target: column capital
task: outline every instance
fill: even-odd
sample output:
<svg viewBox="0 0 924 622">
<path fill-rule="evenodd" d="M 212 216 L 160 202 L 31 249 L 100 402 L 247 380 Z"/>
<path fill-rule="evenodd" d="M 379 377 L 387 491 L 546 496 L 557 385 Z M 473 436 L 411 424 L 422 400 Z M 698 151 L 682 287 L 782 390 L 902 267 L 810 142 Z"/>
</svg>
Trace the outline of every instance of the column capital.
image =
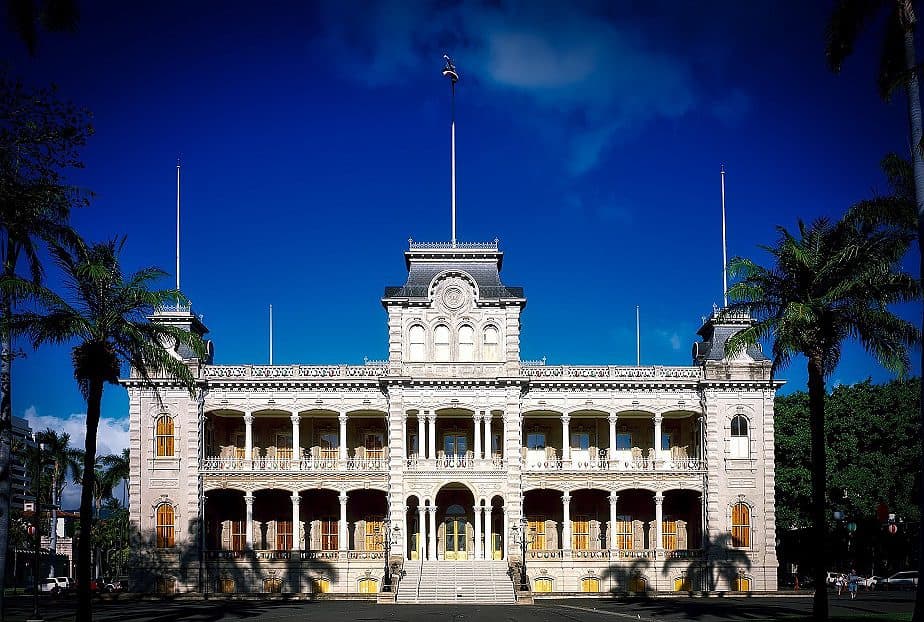
<svg viewBox="0 0 924 622">
<path fill-rule="evenodd" d="M 660 505 L 662 504 L 664 500 L 664 496 L 661 492 L 657 492 L 654 497 L 654 500 L 656 505 Z"/>
<path fill-rule="evenodd" d="M 608 498 L 611 505 L 617 505 L 618 495 L 614 494 L 610 494 Z"/>
<path fill-rule="evenodd" d="M 661 414 L 657 414 L 653 416 L 653 421 L 655 425 L 659 425 L 661 424 L 663 420 L 663 416 Z"/>
<path fill-rule="evenodd" d="M 344 492 L 345 493 L 341 493 L 338 497 L 339 500 L 341 505 L 346 505 L 348 499 L 348 495 Z"/>
<path fill-rule="evenodd" d="M 563 494 L 561 498 L 563 503 L 569 503 L 571 499 L 571 495 L 567 492 Z"/>
<path fill-rule="evenodd" d="M 249 506 L 253 505 L 255 497 L 252 493 L 248 492 L 249 493 L 245 493 L 244 498 L 245 504 Z"/>
<path fill-rule="evenodd" d="M 244 420 L 245 425 L 251 425 L 253 421 L 254 417 L 251 413 L 247 412 L 243 417 L 243 422 Z"/>
<path fill-rule="evenodd" d="M 562 423 L 566 424 L 570 422 L 570 415 L 564 414 L 561 417 L 561 419 Z"/>
<path fill-rule="evenodd" d="M 607 417 L 609 424 L 616 424 L 618 421 L 619 417 L 616 415 L 611 415 Z"/>
<path fill-rule="evenodd" d="M 290 417 L 291 422 L 294 423 L 299 423 L 300 421 L 300 416 L 298 412 L 293 412 Z"/>
<path fill-rule="evenodd" d="M 300 503 L 301 499 L 301 497 L 299 493 L 295 492 L 291 494 L 291 500 L 294 506 Z"/>
<path fill-rule="evenodd" d="M 432 506 L 426 506 L 426 510 L 431 513 L 434 514 L 436 513 L 437 509 L 438 508 L 434 505 L 430 505 Z"/>
<path fill-rule="evenodd" d="M 348 415 L 344 412 L 341 412 L 338 417 L 339 422 L 342 423 L 346 423 L 348 419 Z"/>
<path fill-rule="evenodd" d="M 473 416 L 474 420 L 478 421 L 480 422 L 484 420 L 485 416 L 484 411 L 476 411 Z"/>
</svg>

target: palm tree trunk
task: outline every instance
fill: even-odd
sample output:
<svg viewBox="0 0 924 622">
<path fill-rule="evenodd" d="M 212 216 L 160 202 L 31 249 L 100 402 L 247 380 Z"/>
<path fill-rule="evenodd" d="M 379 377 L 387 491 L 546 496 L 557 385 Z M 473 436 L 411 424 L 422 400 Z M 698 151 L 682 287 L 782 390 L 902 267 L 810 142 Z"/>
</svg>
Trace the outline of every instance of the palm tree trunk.
<svg viewBox="0 0 924 622">
<path fill-rule="evenodd" d="M 57 524 L 57 479 L 52 480 L 51 497 L 51 520 L 50 541 L 49 568 L 49 577 L 56 577 L 56 561 L 57 539 L 57 532 L 56 528 Z"/>
<path fill-rule="evenodd" d="M 92 617 L 90 585 L 92 560 L 91 555 L 91 531 L 93 520 L 94 503 L 93 494 L 95 482 L 95 469 L 97 436 L 103 390 L 103 380 L 99 378 L 91 378 L 87 398 L 86 436 L 80 510 L 80 537 L 78 551 L 78 605 L 76 622 L 92 622 Z"/>
<path fill-rule="evenodd" d="M 0 620 L 5 619 L 3 591 L 6 586 L 6 572 L 9 535 L 9 518 L 11 503 L 11 471 L 10 467 L 12 436 L 11 381 L 12 344 L 11 333 L 4 320 L 0 325 Z M 9 295 L 2 295 L 2 320 L 11 317 L 12 304 Z"/>
<path fill-rule="evenodd" d="M 826 467 L 824 414 L 825 388 L 823 366 L 821 356 L 817 355 L 809 358 L 808 367 L 808 380 L 811 442 L 812 483 L 812 496 L 811 513 L 813 521 L 813 557 L 815 561 L 814 575 L 815 591 L 813 601 L 813 619 L 817 621 L 828 620 L 828 605 L 825 562 L 825 537 L 826 531 L 825 500 Z"/>
<path fill-rule="evenodd" d="M 924 158 L 922 154 L 922 112 L 918 79 L 913 25 L 916 21 L 911 2 L 902 2 L 903 17 L 906 25 L 904 40 L 906 69 L 910 72 L 905 86 L 906 90 L 911 141 L 913 173 L 918 220 L 918 235 L 920 263 L 920 275 L 924 280 Z M 921 450 L 920 472 L 924 477 L 924 382 L 922 382 L 919 398 L 919 442 Z M 924 622 L 924 586 L 919 584 L 916 590 L 916 599 L 912 622 Z M 924 560 L 924 529 L 919 529 L 919 560 Z M 919 494 L 919 515 L 924 517 L 924 494 Z M 924 332 L 924 310 L 922 310 L 921 327 Z M 921 352 L 921 361 L 924 366 L 924 348 Z"/>
</svg>

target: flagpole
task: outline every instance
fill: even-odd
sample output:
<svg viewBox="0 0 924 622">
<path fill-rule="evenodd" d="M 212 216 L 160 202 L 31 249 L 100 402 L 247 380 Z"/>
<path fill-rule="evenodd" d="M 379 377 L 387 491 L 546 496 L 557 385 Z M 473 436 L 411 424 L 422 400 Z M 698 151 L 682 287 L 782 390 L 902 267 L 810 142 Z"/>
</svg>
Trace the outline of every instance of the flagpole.
<svg viewBox="0 0 924 622">
<path fill-rule="evenodd" d="M 723 270 L 723 295 L 724 307 L 728 308 L 727 264 L 726 233 L 725 189 L 725 173 L 724 164 L 721 167 L 721 189 L 722 211 L 722 236 Z"/>
<path fill-rule="evenodd" d="M 269 306 L 269 365 L 273 365 L 273 308 L 271 303 Z"/>
<path fill-rule="evenodd" d="M 636 309 L 636 325 L 637 347 L 637 366 L 640 366 L 640 324 L 639 307 L 637 304 Z"/>
<path fill-rule="evenodd" d="M 180 169 L 181 167 L 180 160 L 178 157 L 176 170 L 177 176 L 176 203 L 176 289 L 180 291 Z"/>
<path fill-rule="evenodd" d="M 456 183 L 455 150 L 455 92 L 454 88 L 459 79 L 459 76 L 452 61 L 449 56 L 444 54 L 444 58 L 446 63 L 442 71 L 442 75 L 450 79 L 451 89 L 451 247 L 456 247 Z"/>
</svg>

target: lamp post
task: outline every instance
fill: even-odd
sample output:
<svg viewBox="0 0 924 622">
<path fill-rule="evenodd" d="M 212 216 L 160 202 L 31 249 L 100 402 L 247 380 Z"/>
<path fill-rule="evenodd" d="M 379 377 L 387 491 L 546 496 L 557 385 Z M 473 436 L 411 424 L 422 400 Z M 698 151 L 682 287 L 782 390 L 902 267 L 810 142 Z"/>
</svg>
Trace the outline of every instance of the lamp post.
<svg viewBox="0 0 924 622">
<path fill-rule="evenodd" d="M 529 587 L 528 580 L 526 556 L 527 558 L 527 548 L 529 533 L 527 517 L 521 517 L 519 523 L 515 523 L 511 528 L 513 540 L 520 544 L 521 552 L 521 561 L 519 583 L 520 591 L 528 591 Z"/>
<path fill-rule="evenodd" d="M 391 522 L 390 517 L 385 516 L 382 527 L 384 558 L 384 572 L 382 588 L 381 592 L 390 592 L 392 586 L 391 582 L 390 563 L 391 537 Z"/>
</svg>

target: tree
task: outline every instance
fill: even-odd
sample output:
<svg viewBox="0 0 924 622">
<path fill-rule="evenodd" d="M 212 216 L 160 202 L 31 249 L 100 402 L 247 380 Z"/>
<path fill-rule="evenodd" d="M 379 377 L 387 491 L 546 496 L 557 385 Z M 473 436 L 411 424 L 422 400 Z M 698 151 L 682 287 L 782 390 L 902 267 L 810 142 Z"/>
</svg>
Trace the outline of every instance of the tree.
<svg viewBox="0 0 924 622">
<path fill-rule="evenodd" d="M 79 20 L 79 10 L 75 0 L 45 0 L 40 5 L 34 0 L 7 0 L 9 20 L 11 29 L 16 33 L 26 46 L 31 56 L 35 56 L 37 49 L 39 27 L 50 32 L 75 31 Z"/>
<path fill-rule="evenodd" d="M 827 32 L 826 54 L 829 66 L 833 71 L 838 72 L 846 58 L 851 55 L 858 38 L 880 13 L 886 12 L 885 28 L 881 36 L 882 44 L 878 82 L 880 96 L 887 101 L 898 87 L 903 87 L 906 93 L 912 162 L 914 195 L 917 219 L 917 232 L 920 255 L 919 276 L 924 279 L 924 152 L 924 120 L 922 114 L 915 45 L 916 14 L 912 0 L 839 0 L 832 13 Z M 924 382 L 919 397 L 919 426 L 918 437 L 922 447 L 920 470 L 924 477 Z M 924 586 L 918 584 L 913 622 L 924 622 Z M 924 560 L 924 530 L 920 531 L 919 558 Z M 924 493 L 919 498 L 919 510 L 924 516 Z M 924 310 L 922 310 L 920 329 L 924 332 Z M 921 351 L 921 362 L 924 367 L 924 350 Z"/>
<path fill-rule="evenodd" d="M 104 468 L 104 473 L 111 489 L 113 489 L 123 482 L 125 483 L 125 488 L 123 488 L 123 498 L 122 505 L 126 507 L 124 496 L 127 486 L 130 474 L 129 449 L 125 447 L 119 455 L 112 454 L 102 457 L 101 464 Z"/>
<path fill-rule="evenodd" d="M 56 576 L 55 559 L 57 548 L 57 511 L 63 491 L 67 484 L 68 476 L 74 480 L 79 480 L 80 466 L 83 456 L 82 450 L 70 447 L 70 435 L 66 433 L 59 433 L 49 428 L 36 434 L 36 441 L 44 445 L 44 454 L 50 461 L 52 465 L 52 473 L 50 485 L 51 497 L 50 563 L 49 576 Z"/>
<path fill-rule="evenodd" d="M 170 346 L 183 345 L 203 358 L 206 345 L 198 335 L 174 326 L 149 322 L 147 318 L 157 307 L 187 300 L 178 290 L 153 289 L 153 284 L 167 274 L 158 268 L 145 268 L 125 278 L 119 263 L 119 255 L 124 245 L 124 239 L 89 245 L 80 241 L 71 249 L 61 245 L 51 245 L 52 256 L 63 272 L 70 301 L 46 290 L 39 292 L 44 312 L 25 312 L 18 317 L 16 324 L 27 327 L 34 346 L 47 342 L 62 343 L 77 342 L 72 349 L 74 376 L 87 404 L 87 427 L 81 495 L 80 526 L 82 535 L 90 533 L 94 502 L 97 433 L 103 392 L 106 384 L 117 384 L 123 363 L 129 366 L 131 374 L 155 389 L 153 378 L 168 379 L 194 392 L 195 380 L 191 370 Z M 78 621 L 92 620 L 89 564 L 81 563 L 78 569 Z M 82 560 L 90 559 L 90 538 L 80 538 L 78 557 Z"/>
<path fill-rule="evenodd" d="M 825 382 L 840 361 L 842 343 L 849 338 L 855 338 L 888 369 L 904 374 L 909 365 L 907 348 L 920 342 L 920 334 L 913 325 L 894 315 L 888 308 L 889 304 L 914 300 L 920 296 L 919 282 L 899 271 L 899 263 L 913 238 L 892 227 L 872 228 L 846 218 L 835 223 L 821 218 L 808 227 L 800 221 L 798 238 L 779 226 L 779 239 L 775 246 L 766 248 L 774 262 L 769 270 L 745 258 L 734 258 L 731 263 L 733 276 L 741 278 L 728 292 L 734 302 L 725 311 L 726 315 L 750 311 L 755 322 L 729 340 L 729 349 L 733 352 L 772 336 L 773 372 L 789 363 L 796 354 L 807 358 L 811 445 L 811 503 L 816 587 L 812 613 L 816 620 L 827 620 L 828 608 L 823 560 L 825 548 Z"/>
<path fill-rule="evenodd" d="M 29 89 L 19 82 L 0 74 L 0 277 L 3 285 L 0 289 L 0 587 L 5 584 L 11 486 L 10 471 L 11 423 L 11 372 L 13 353 L 13 336 L 10 319 L 21 292 L 14 286 L 22 257 L 33 285 L 41 282 L 43 271 L 37 248 L 42 241 L 62 241 L 73 237 L 67 225 L 70 208 L 86 203 L 86 194 L 64 182 L 66 170 L 82 167 L 78 152 L 93 132 L 88 113 L 58 99 L 54 89 Z M 0 620 L 3 616 L 2 589 L 0 591 Z"/>
</svg>

